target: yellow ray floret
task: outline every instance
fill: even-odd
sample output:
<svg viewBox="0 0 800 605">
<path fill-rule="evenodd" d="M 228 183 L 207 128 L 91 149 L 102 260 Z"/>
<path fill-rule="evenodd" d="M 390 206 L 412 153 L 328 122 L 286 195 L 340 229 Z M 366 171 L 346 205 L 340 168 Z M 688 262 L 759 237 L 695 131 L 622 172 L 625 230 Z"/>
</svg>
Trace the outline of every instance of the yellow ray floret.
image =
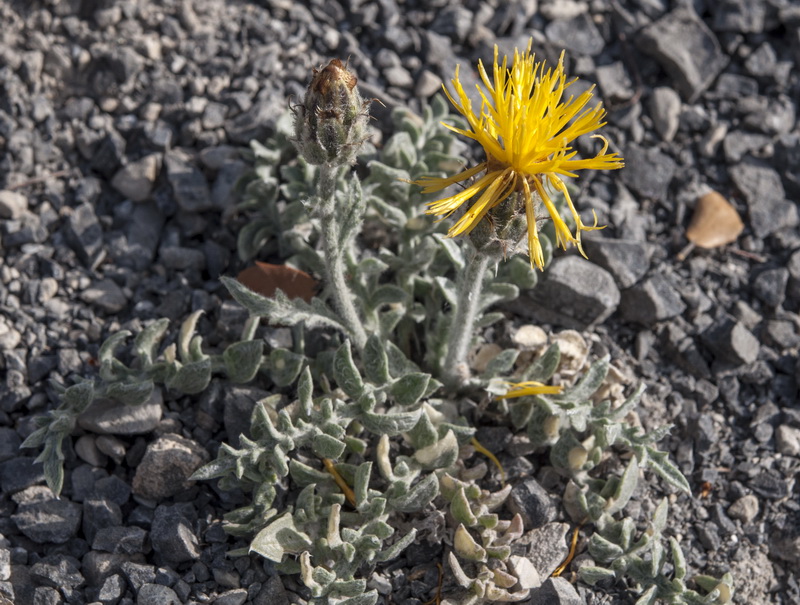
<svg viewBox="0 0 800 605">
<path fill-rule="evenodd" d="M 539 201 L 554 222 L 557 244 L 564 248 L 574 243 L 582 254 L 581 232 L 598 228 L 596 217 L 593 226 L 584 225 L 561 177 L 576 177 L 576 171 L 588 169 L 609 170 L 622 168 L 624 164 L 618 153 L 608 153 L 609 143 L 601 134 L 592 135 L 604 144 L 593 158 L 579 159 L 571 144 L 576 138 L 602 128 L 605 111 L 600 103 L 587 108 L 593 96 L 593 87 L 575 97 L 564 98 L 564 93 L 576 80 L 567 81 L 563 66 L 564 52 L 555 68 L 546 69 L 544 62 L 535 62 L 530 40 L 525 51 L 515 50 L 512 65 L 508 66 L 508 56 L 500 59 L 496 45 L 491 75 L 480 60 L 478 70 L 482 84 L 477 86 L 481 107 L 476 111 L 460 80 L 458 66 L 452 80 L 453 94 L 445 87 L 445 94 L 458 111 L 466 118 L 468 128 L 447 127 L 455 132 L 478 142 L 486 152 L 487 160 L 449 178 L 423 178 L 416 182 L 428 194 L 486 173 L 455 195 L 430 203 L 427 213 L 447 217 L 471 200 L 475 200 L 447 234 L 451 237 L 468 233 L 496 206 L 516 192 L 523 196 L 528 228 L 528 245 L 532 266 L 543 269 L 544 259 L 538 235 L 536 209 Z M 574 234 L 559 213 L 548 192 L 554 190 L 562 194 L 576 227 Z"/>
<path fill-rule="evenodd" d="M 534 381 L 528 381 L 517 383 L 508 383 L 510 389 L 503 395 L 498 396 L 498 399 L 507 399 L 535 395 L 543 395 L 560 394 L 563 390 L 561 386 L 553 386 Z"/>
</svg>

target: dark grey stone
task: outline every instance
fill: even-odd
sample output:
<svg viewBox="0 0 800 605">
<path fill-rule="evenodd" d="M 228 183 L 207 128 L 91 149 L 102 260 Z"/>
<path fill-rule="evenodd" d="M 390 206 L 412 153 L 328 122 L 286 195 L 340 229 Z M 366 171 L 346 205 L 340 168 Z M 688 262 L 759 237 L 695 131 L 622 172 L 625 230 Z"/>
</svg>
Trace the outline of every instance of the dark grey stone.
<svg viewBox="0 0 800 605">
<path fill-rule="evenodd" d="M 790 275 L 788 269 L 784 267 L 780 267 L 763 271 L 757 274 L 752 283 L 752 287 L 754 294 L 768 306 L 774 308 L 779 307 L 783 304 Z"/>
<path fill-rule="evenodd" d="M 231 119 L 227 120 L 224 127 L 230 142 L 246 145 L 252 140 L 264 140 L 272 129 L 278 114 L 275 110 L 276 101 L 270 100 L 259 100 L 248 110 Z"/>
<path fill-rule="evenodd" d="M 583 600 L 569 581 L 561 577 L 548 578 L 539 589 L 532 591 L 530 600 L 527 605 L 584 605 Z"/>
<path fill-rule="evenodd" d="M 7 427 L 0 427 L 0 463 L 3 463 L 15 457 L 19 457 L 19 447 L 21 443 L 21 438 L 15 430 Z M 2 470 L 0 470 L 0 489 L 7 493 L 5 489 L 5 484 L 3 480 Z"/>
<path fill-rule="evenodd" d="M 677 316 L 683 313 L 686 307 L 680 296 L 665 275 L 661 273 L 656 273 L 637 285 L 623 292 L 619 308 L 622 319 L 650 327 L 657 323 Z"/>
<path fill-rule="evenodd" d="M 720 0 L 708 6 L 710 7 L 714 16 L 713 23 L 713 29 L 718 32 L 755 33 L 761 33 L 764 27 L 767 8 L 766 4 L 744 0 Z"/>
<path fill-rule="evenodd" d="M 0 464 L 0 491 L 6 494 L 12 494 L 42 482 L 44 480 L 43 467 L 42 463 L 34 461 L 33 457 L 20 456 L 15 458 L 10 459 Z"/>
<path fill-rule="evenodd" d="M 247 589 L 239 588 L 237 589 L 229 590 L 219 595 L 214 601 L 214 605 L 243 605 L 247 599 L 248 594 Z"/>
<path fill-rule="evenodd" d="M 182 605 L 178 595 L 170 587 L 157 584 L 144 584 L 137 593 L 137 605 Z"/>
<path fill-rule="evenodd" d="M 673 323 L 668 323 L 662 334 L 665 356 L 671 359 L 685 371 L 698 378 L 705 379 L 711 379 L 711 371 L 709 366 L 699 349 L 695 340 L 679 327 Z"/>
<path fill-rule="evenodd" d="M 120 526 L 123 522 L 123 516 L 119 505 L 107 499 L 97 498 L 93 498 L 83 501 L 83 533 L 89 543 L 93 543 L 99 531 L 109 527 Z M 97 550 L 104 550 L 104 549 L 93 546 Z M 114 552 L 112 549 L 107 552 Z"/>
<path fill-rule="evenodd" d="M 766 470 L 759 473 L 748 482 L 748 486 L 757 494 L 767 499 L 776 500 L 788 497 L 788 485 L 784 477 L 771 470 Z"/>
<path fill-rule="evenodd" d="M 682 5 L 642 30 L 636 40 L 640 48 L 655 57 L 670 75 L 674 84 L 685 100 L 690 103 L 694 102 L 708 87 L 727 64 L 728 60 L 715 36 L 691 8 Z"/>
<path fill-rule="evenodd" d="M 677 168 L 676 162 L 669 156 L 654 147 L 643 148 L 635 144 L 631 144 L 626 147 L 624 155 L 626 163 L 625 169 L 621 171 L 622 181 L 630 188 L 643 197 L 661 200 L 667 197 L 668 189 Z"/>
<path fill-rule="evenodd" d="M 794 127 L 796 120 L 795 102 L 785 95 L 780 95 L 776 98 L 770 99 L 765 105 L 763 109 L 756 110 L 748 114 L 743 121 L 745 127 L 765 133 L 768 135 L 784 135 L 790 133 Z"/>
<path fill-rule="evenodd" d="M 112 130 L 103 137 L 93 153 L 90 162 L 90 166 L 109 180 L 119 167 L 125 155 L 125 151 L 126 145 L 125 140 L 117 131 Z"/>
<path fill-rule="evenodd" d="M 632 98 L 635 92 L 630 78 L 624 64 L 620 60 L 610 64 L 597 67 L 595 71 L 595 77 L 603 97 L 610 104 L 620 103 Z M 625 120 L 620 120 L 615 114 L 615 122 L 620 124 Z M 635 111 L 640 114 L 640 107 L 635 105 Z"/>
<path fill-rule="evenodd" d="M 158 506 L 156 510 L 151 529 L 151 538 L 153 549 L 166 560 L 172 563 L 179 563 L 198 559 L 200 555 L 199 541 L 193 530 L 191 525 L 178 507 Z"/>
<path fill-rule="evenodd" d="M 66 222 L 66 229 L 67 241 L 84 264 L 91 266 L 95 261 L 103 246 L 103 230 L 95 213 L 94 205 L 87 203 L 83 203 L 72 211 L 69 215 Z"/>
<path fill-rule="evenodd" d="M 189 154 L 179 149 L 174 149 L 167 152 L 164 159 L 168 179 L 173 191 L 175 199 L 182 210 L 193 213 L 207 211 L 213 208 L 209 186 L 204 175 L 197 167 Z"/>
<path fill-rule="evenodd" d="M 748 157 L 743 161 L 730 169 L 730 176 L 747 201 L 749 211 L 750 225 L 756 237 L 763 238 L 775 232 L 788 227 L 795 227 L 798 223 L 798 211 L 796 205 L 785 199 L 785 193 L 779 173 L 766 161 Z"/>
<path fill-rule="evenodd" d="M 258 401 L 268 396 L 268 392 L 253 387 L 233 386 L 225 389 L 224 394 L 224 412 L 223 417 L 228 443 L 235 447 L 239 447 L 240 435 L 250 436 L 250 419 L 254 407 Z"/>
<path fill-rule="evenodd" d="M 611 239 L 599 237 L 584 238 L 583 246 L 588 256 L 596 263 L 608 271 L 614 278 L 619 288 L 623 290 L 632 286 L 645 276 L 649 268 L 649 251 L 646 244 L 636 241 Z"/>
<path fill-rule="evenodd" d="M 654 88 L 647 105 L 655 128 L 665 142 L 672 141 L 679 127 L 681 110 L 681 100 L 679 95 L 672 88 L 663 86 Z"/>
<path fill-rule="evenodd" d="M 60 589 L 67 587 L 71 589 L 77 588 L 83 585 L 85 581 L 84 577 L 80 572 L 81 563 L 72 557 L 64 555 L 48 555 L 30 567 L 31 578 L 38 584 Z"/>
<path fill-rule="evenodd" d="M 118 554 L 125 554 L 130 555 L 147 552 L 146 543 L 148 532 L 140 527 L 109 526 L 98 529 L 92 543 L 92 549 Z"/>
<path fill-rule="evenodd" d="M 545 34 L 548 40 L 552 42 L 559 48 L 568 48 L 571 53 L 577 53 L 592 56 L 599 55 L 606 43 L 588 11 L 569 19 L 557 19 L 550 22 L 545 29 Z"/>
<path fill-rule="evenodd" d="M 263 585 L 260 591 L 253 601 L 254 605 L 289 605 L 290 602 L 281 578 L 277 575 L 269 578 Z"/>
<path fill-rule="evenodd" d="M 551 495 L 533 478 L 529 478 L 513 487 L 507 503 L 508 508 L 512 513 L 520 515 L 527 530 L 539 528 L 555 520 L 558 514 L 557 500 Z"/>
<path fill-rule="evenodd" d="M 616 310 L 620 298 L 620 294 L 612 276 L 604 269 L 578 256 L 570 255 L 556 258 L 548 268 L 539 285 L 508 305 L 511 310 L 527 317 L 532 317 L 540 321 L 577 329 L 583 329 L 600 323 Z"/>
<path fill-rule="evenodd" d="M 723 140 L 723 149 L 726 161 L 730 164 L 735 164 L 739 162 L 748 154 L 757 155 L 761 153 L 764 148 L 771 144 L 771 138 L 764 134 L 754 133 L 739 130 L 735 130 L 728 133 Z"/>
<path fill-rule="evenodd" d="M 60 592 L 54 588 L 46 586 L 38 586 L 33 591 L 33 605 L 62 605 L 64 601 Z"/>
<path fill-rule="evenodd" d="M 116 605 L 126 592 L 127 587 L 124 578 L 119 574 L 114 574 L 105 578 L 97 593 L 97 600 L 104 605 Z"/>
<path fill-rule="evenodd" d="M 161 419 L 163 412 L 162 405 L 163 401 L 161 390 L 156 387 L 148 401 L 138 406 L 130 406 L 108 399 L 97 400 L 82 414 L 78 418 L 78 425 L 82 428 L 95 433 L 119 435 L 133 435 L 147 433 L 155 429 Z"/>
<path fill-rule="evenodd" d="M 77 535 L 81 520 L 81 506 L 63 497 L 59 499 L 42 499 L 21 503 L 12 519 L 22 533 L 36 543 L 51 543 L 62 544 L 72 539 Z"/>
<path fill-rule="evenodd" d="M 438 13 L 430 26 L 431 31 L 450 38 L 457 42 L 462 43 L 466 38 L 469 33 L 472 26 L 473 14 L 470 10 L 462 6 L 450 5 L 436 12 Z"/>
<path fill-rule="evenodd" d="M 0 581 L 6 581 L 10 579 L 11 575 L 11 552 L 8 548 L 4 547 L 0 547 Z"/>
<path fill-rule="evenodd" d="M 728 318 L 723 318 L 710 326 L 702 335 L 703 341 L 715 355 L 717 359 L 736 365 L 749 364 L 756 360 L 759 350 L 759 341 L 743 324 Z"/>
<path fill-rule="evenodd" d="M 120 571 L 134 591 L 138 592 L 143 585 L 155 582 L 156 574 L 155 566 L 131 562 L 125 562 L 120 565 Z"/>
<path fill-rule="evenodd" d="M 129 500 L 131 492 L 131 488 L 126 482 L 116 475 L 111 475 L 97 480 L 95 486 L 95 493 L 99 496 L 107 499 L 120 506 L 125 505 Z"/>
</svg>

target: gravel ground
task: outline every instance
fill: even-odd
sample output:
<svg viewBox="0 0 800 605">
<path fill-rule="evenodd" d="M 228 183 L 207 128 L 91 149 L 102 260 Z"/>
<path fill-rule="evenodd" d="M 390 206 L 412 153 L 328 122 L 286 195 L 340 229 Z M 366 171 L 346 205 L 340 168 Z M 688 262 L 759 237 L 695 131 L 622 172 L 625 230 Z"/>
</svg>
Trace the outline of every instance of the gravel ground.
<svg viewBox="0 0 800 605">
<path fill-rule="evenodd" d="M 91 374 L 98 346 L 108 334 L 162 316 L 178 322 L 193 310 L 204 309 L 200 330 L 212 346 L 229 339 L 244 315 L 217 280 L 240 270 L 235 235 L 243 220 L 220 220 L 244 168 L 236 149 L 267 135 L 290 96 L 301 97 L 312 68 L 348 56 L 365 95 L 377 97 L 375 125 L 385 130 L 390 108 L 405 104 L 418 111 L 460 62 L 463 74 L 479 58 L 490 60 L 495 42 L 505 53 L 533 37 L 538 55 L 553 60 L 567 47 L 568 72 L 594 84 L 610 113 L 606 133 L 627 160 L 624 171 L 580 179 L 582 208 L 594 208 L 607 228 L 588 247 L 590 262 L 569 254 L 556 259 L 540 287 L 509 309 L 509 326 L 532 321 L 577 330 L 648 387 L 641 414 L 645 424 L 671 422 L 676 426 L 664 445 L 690 480 L 695 496 L 672 497 L 670 526 L 681 539 L 692 572 L 735 574 L 737 603 L 800 603 L 800 510 L 796 477 L 800 459 L 800 411 L 797 380 L 800 309 L 800 130 L 796 118 L 800 87 L 800 6 L 792 0 L 591 0 L 336 2 L 177 0 L 150 3 L 133 0 L 5 0 L 0 3 L 0 375 L 0 594 L 15 603 L 195 603 L 279 605 L 301 601 L 290 578 L 281 583 L 257 557 L 228 559 L 224 553 L 238 544 L 224 534 L 219 519 L 237 503 L 205 483 L 154 500 L 141 495 L 167 493 L 154 451 L 195 466 L 216 452 L 226 412 L 259 393 L 255 388 L 223 389 L 216 383 L 200 398 L 170 396 L 116 419 L 125 429 L 101 436 L 103 418 L 89 419 L 67 448 L 65 494 L 59 501 L 49 498 L 35 452 L 18 448 L 32 429 L 31 419 L 56 403 L 46 380 Z M 735 244 L 678 258 L 697 199 L 714 189 L 736 207 L 746 226 Z M 401 576 L 432 559 L 420 546 L 391 567 Z M 418 604 L 427 599 L 403 587 L 394 603 Z M 567 299 L 570 315 L 552 313 L 552 300 Z M 585 603 L 610 602 L 611 598 L 581 590 Z"/>
</svg>

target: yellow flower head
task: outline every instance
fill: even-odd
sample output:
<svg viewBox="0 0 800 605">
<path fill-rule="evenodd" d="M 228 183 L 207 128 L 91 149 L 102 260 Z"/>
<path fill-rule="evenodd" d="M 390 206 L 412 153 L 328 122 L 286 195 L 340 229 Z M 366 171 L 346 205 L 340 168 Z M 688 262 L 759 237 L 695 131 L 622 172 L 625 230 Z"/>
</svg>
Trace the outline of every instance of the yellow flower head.
<svg viewBox="0 0 800 605">
<path fill-rule="evenodd" d="M 561 393 L 563 389 L 561 386 L 551 386 L 535 381 L 529 381 L 517 383 L 508 383 L 509 389 L 505 394 L 497 397 L 499 399 L 507 399 L 535 395 L 556 395 Z"/>
<path fill-rule="evenodd" d="M 469 200 L 478 198 L 448 232 L 449 237 L 470 233 L 488 213 L 515 192 L 521 193 L 524 199 L 531 264 L 543 269 L 544 260 L 536 223 L 534 194 L 538 196 L 554 222 L 557 242 L 564 249 L 570 241 L 582 252 L 580 232 L 598 228 L 596 217 L 594 226 L 585 226 L 574 206 L 562 176 L 576 176 L 575 171 L 585 169 L 619 169 L 625 165 L 617 153 L 608 153 L 608 141 L 600 135 L 592 135 L 603 142 L 603 147 L 594 158 L 578 160 L 570 143 L 580 136 L 594 131 L 604 125 L 605 112 L 599 102 L 594 108 L 585 108 L 592 97 L 592 88 L 577 96 L 562 100 L 563 93 L 575 80 L 567 82 L 563 67 L 563 51 L 555 69 L 545 69 L 544 62 L 537 63 L 531 51 L 532 39 L 523 54 L 515 50 L 512 67 L 505 56 L 500 64 L 496 45 L 491 79 L 480 60 L 477 68 L 486 91 L 477 86 L 482 102 L 480 113 L 476 112 L 459 79 L 459 67 L 451 80 L 457 99 L 444 87 L 446 95 L 468 122 L 469 130 L 446 125 L 449 129 L 479 142 L 486 152 L 485 161 L 452 177 L 444 178 L 425 177 L 415 182 L 427 193 L 441 190 L 455 183 L 463 182 L 485 171 L 483 175 L 455 195 L 430 203 L 427 213 L 448 216 Z M 574 236 L 559 214 L 548 193 L 549 188 L 562 193 L 577 226 Z"/>
</svg>

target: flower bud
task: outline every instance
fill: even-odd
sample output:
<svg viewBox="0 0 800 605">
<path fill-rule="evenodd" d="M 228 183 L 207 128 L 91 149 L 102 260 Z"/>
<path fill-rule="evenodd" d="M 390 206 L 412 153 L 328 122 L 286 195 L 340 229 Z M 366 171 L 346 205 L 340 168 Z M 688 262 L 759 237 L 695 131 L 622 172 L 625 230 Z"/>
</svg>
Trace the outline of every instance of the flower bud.
<svg viewBox="0 0 800 605">
<path fill-rule="evenodd" d="M 354 163 L 358 151 L 366 136 L 369 106 L 371 101 L 364 101 L 358 92 L 356 76 L 338 59 L 333 59 L 321 70 L 315 70 L 302 104 L 295 108 L 295 144 L 305 160 L 312 164 L 348 165 Z"/>
<path fill-rule="evenodd" d="M 511 256 L 528 230 L 525 213 L 524 198 L 518 193 L 514 193 L 501 202 L 487 213 L 483 220 L 476 224 L 469 236 L 475 248 L 485 253 L 493 253 L 503 257 Z"/>
</svg>

